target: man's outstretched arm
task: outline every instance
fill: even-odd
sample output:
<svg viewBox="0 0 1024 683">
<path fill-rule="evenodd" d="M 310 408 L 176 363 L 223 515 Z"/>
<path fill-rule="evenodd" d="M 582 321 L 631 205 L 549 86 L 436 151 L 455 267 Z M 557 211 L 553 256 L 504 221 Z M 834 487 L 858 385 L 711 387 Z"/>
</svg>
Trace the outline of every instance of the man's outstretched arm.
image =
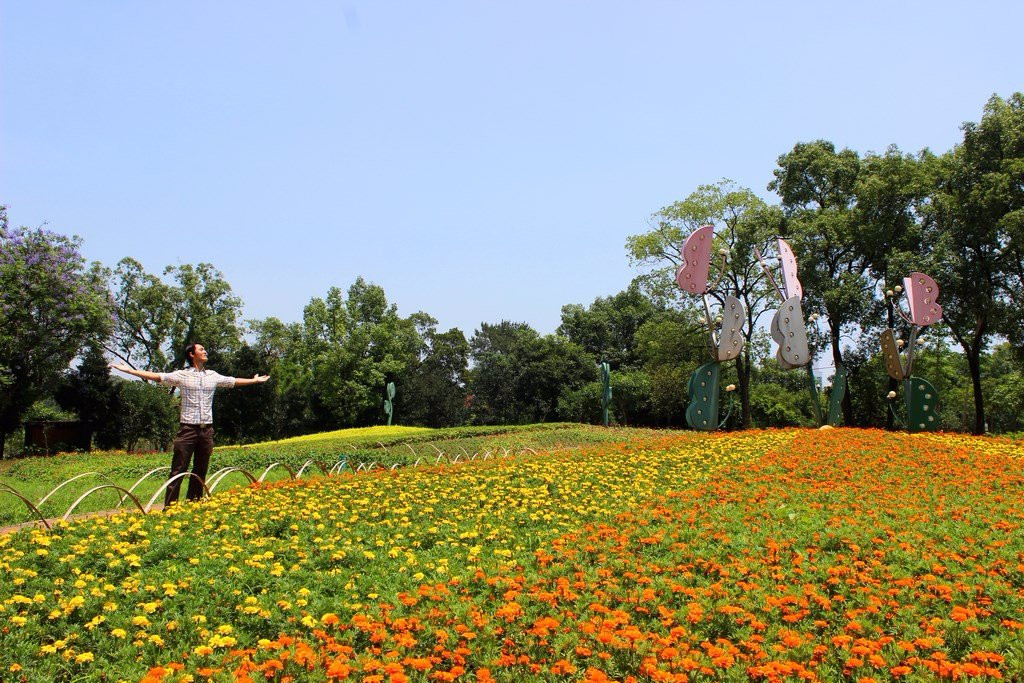
<svg viewBox="0 0 1024 683">
<path fill-rule="evenodd" d="M 260 375 L 256 374 L 251 378 L 235 378 L 234 386 L 245 386 L 264 383 L 269 380 L 269 375 Z"/>
<path fill-rule="evenodd" d="M 113 369 L 142 378 L 143 379 L 160 382 L 161 378 L 161 374 L 142 370 L 137 370 L 125 364 L 117 364 L 111 363 L 110 366 Z"/>
</svg>

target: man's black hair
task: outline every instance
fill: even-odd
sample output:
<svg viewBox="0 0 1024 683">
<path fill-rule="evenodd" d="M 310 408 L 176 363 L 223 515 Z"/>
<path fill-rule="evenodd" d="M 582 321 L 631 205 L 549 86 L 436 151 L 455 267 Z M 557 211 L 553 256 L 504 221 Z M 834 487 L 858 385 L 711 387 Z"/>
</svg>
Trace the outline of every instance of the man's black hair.
<svg viewBox="0 0 1024 683">
<path fill-rule="evenodd" d="M 192 343 L 185 348 L 185 359 L 188 366 L 194 366 L 192 356 L 195 352 L 195 348 L 197 345 L 197 343 Z"/>
</svg>

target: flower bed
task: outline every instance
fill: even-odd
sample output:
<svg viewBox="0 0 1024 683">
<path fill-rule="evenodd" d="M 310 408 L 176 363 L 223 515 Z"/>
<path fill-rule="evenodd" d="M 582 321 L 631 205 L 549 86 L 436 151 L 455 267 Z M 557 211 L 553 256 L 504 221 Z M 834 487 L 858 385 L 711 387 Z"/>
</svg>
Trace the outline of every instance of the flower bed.
<svg viewBox="0 0 1024 683">
<path fill-rule="evenodd" d="M 121 516 L 84 522 L 46 534 L 39 531 L 0 538 L 3 554 L 0 622 L 6 643 L 0 657 L 4 681 L 20 672 L 30 680 L 245 680 L 520 680 L 873 679 L 995 678 L 1024 675 L 1024 462 L 1014 444 L 956 437 L 917 436 L 845 429 L 651 437 L 481 463 L 250 487 L 150 517 Z"/>
</svg>

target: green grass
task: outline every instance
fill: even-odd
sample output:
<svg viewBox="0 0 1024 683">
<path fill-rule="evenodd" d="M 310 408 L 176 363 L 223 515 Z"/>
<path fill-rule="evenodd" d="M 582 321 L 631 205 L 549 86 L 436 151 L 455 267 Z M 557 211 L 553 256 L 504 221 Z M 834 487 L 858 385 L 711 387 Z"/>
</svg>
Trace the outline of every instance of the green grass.
<svg viewBox="0 0 1024 683">
<path fill-rule="evenodd" d="M 622 430 L 564 423 L 534 425 L 466 427 L 439 429 L 382 428 L 343 430 L 265 443 L 214 448 L 208 477 L 224 467 L 239 467 L 258 477 L 270 464 L 279 463 L 297 471 L 310 459 L 328 468 L 344 459 L 350 469 L 371 466 L 385 468 L 411 466 L 417 462 L 434 464 L 442 452 L 442 459 L 480 457 L 489 451 L 494 455 L 525 450 L 591 444 L 624 439 Z M 70 453 L 0 461 L 0 484 L 8 484 L 35 504 L 61 483 L 79 474 L 94 472 L 99 474 L 81 478 L 68 484 L 47 500 L 40 510 L 47 517 L 60 517 L 82 495 L 94 487 L 111 482 L 128 490 L 147 472 L 170 463 L 170 453 L 136 453 L 97 451 L 89 453 Z M 0 493 L 0 527 L 32 521 L 36 518 L 24 503 L 9 493 Z M 118 505 L 121 494 L 114 489 L 106 489 L 89 496 L 75 510 L 75 514 L 111 509 Z M 157 472 L 134 490 L 144 506 L 165 480 L 166 474 Z M 249 483 L 242 473 L 228 474 L 214 493 Z M 268 473 L 264 481 L 273 482 L 291 478 L 288 470 L 280 465 Z M 307 468 L 304 478 L 321 471 L 312 465 Z M 124 506 L 133 507 L 132 501 L 125 501 Z"/>
</svg>

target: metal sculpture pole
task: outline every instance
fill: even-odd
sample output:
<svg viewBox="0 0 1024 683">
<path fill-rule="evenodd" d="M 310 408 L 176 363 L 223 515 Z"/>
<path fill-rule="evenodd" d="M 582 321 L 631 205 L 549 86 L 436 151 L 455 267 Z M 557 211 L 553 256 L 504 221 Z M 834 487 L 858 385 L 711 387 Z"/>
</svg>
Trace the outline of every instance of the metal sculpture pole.
<svg viewBox="0 0 1024 683">
<path fill-rule="evenodd" d="M 610 382 L 610 365 L 606 362 L 601 362 L 602 389 L 602 416 L 603 426 L 607 427 L 609 423 L 609 409 L 612 397 L 612 390 Z"/>
<path fill-rule="evenodd" d="M 753 248 L 762 268 L 778 294 L 782 303 L 772 320 L 770 330 L 772 338 L 779 345 L 776 356 L 781 367 L 788 370 L 806 368 L 809 396 L 818 426 L 835 425 L 839 422 L 841 401 L 846 389 L 846 373 L 841 364 L 837 367 L 829 402 L 827 422 L 823 419 L 817 386 L 813 372 L 812 359 L 807 334 L 807 326 L 801 306 L 803 291 L 798 275 L 797 262 L 790 246 L 783 238 L 777 238 L 779 257 L 782 273 L 782 287 L 777 283 L 759 249 Z M 812 323 L 817 316 L 811 316 Z"/>
<path fill-rule="evenodd" d="M 687 237 L 680 252 L 681 264 L 676 272 L 676 283 L 684 293 L 701 296 L 704 306 L 713 360 L 701 366 L 692 374 L 688 384 L 689 404 L 686 411 L 686 421 L 691 428 L 710 431 L 718 429 L 721 425 L 719 421 L 721 363 L 738 358 L 743 346 L 742 328 L 745 312 L 740 300 L 730 295 L 720 297 L 722 304 L 721 313 L 717 316 L 712 315 L 711 296 L 725 271 L 728 255 L 726 250 L 721 250 L 722 262 L 718 279 L 713 283 L 708 283 L 711 261 L 711 250 L 714 237 L 713 226 L 707 225 L 696 230 Z"/>
<path fill-rule="evenodd" d="M 387 416 L 387 425 L 391 427 L 394 407 L 394 400 L 396 392 L 395 386 L 393 382 L 389 382 L 386 386 L 386 391 L 387 397 L 384 402 L 384 410 Z"/>
<path fill-rule="evenodd" d="M 900 348 L 904 346 L 903 341 L 897 339 L 892 328 L 886 329 L 881 336 L 881 345 L 887 372 L 892 378 L 903 382 L 908 432 L 933 431 L 939 427 L 938 394 L 934 386 L 924 379 L 912 376 L 915 349 L 919 339 L 920 330 L 941 320 L 943 311 L 937 302 L 939 287 L 930 276 L 919 272 L 913 272 L 904 279 L 904 286 L 886 292 L 887 297 L 892 299 L 894 311 L 910 325 L 909 341 L 906 345 L 906 361 L 901 360 Z M 908 301 L 909 315 L 901 309 L 899 296 L 905 293 Z M 888 399 L 895 398 L 895 392 L 889 392 Z"/>
</svg>

